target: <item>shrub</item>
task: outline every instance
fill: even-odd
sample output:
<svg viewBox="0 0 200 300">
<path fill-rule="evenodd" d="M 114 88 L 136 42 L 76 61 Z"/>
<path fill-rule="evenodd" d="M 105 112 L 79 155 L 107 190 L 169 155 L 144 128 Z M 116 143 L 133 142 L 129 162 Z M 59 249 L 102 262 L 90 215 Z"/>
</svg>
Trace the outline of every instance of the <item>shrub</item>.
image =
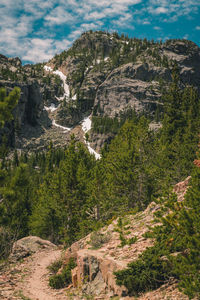
<svg viewBox="0 0 200 300">
<path fill-rule="evenodd" d="M 71 271 L 76 265 L 73 258 L 71 258 L 69 262 L 63 269 L 61 273 L 62 274 L 57 274 L 50 276 L 49 280 L 49 284 L 52 288 L 57 289 L 63 288 L 67 286 L 72 282 Z"/>
<path fill-rule="evenodd" d="M 163 256 L 161 252 L 157 254 L 157 250 L 153 247 L 145 251 L 139 259 L 129 264 L 127 269 L 115 272 L 116 278 L 116 283 L 119 285 L 124 285 L 128 290 L 130 295 L 137 296 L 139 293 L 148 291 L 159 287 L 163 284 L 167 282 L 172 275 L 170 263 L 168 259 L 162 259 Z"/>
<path fill-rule="evenodd" d="M 4 259 L 8 257 L 11 252 L 13 244 L 15 240 L 13 235 L 9 230 L 4 227 L 0 227 L 0 259 Z"/>
<path fill-rule="evenodd" d="M 48 266 L 48 269 L 51 273 L 56 274 L 61 267 L 62 265 L 62 260 L 57 260 L 53 262 L 53 263 Z"/>
<path fill-rule="evenodd" d="M 103 244 L 108 242 L 109 241 L 111 237 L 111 233 L 109 232 L 108 232 L 104 234 L 103 234 L 99 232 L 93 232 L 91 235 L 90 239 L 90 243 L 92 247 L 92 248 L 96 249 L 101 248 Z"/>
</svg>

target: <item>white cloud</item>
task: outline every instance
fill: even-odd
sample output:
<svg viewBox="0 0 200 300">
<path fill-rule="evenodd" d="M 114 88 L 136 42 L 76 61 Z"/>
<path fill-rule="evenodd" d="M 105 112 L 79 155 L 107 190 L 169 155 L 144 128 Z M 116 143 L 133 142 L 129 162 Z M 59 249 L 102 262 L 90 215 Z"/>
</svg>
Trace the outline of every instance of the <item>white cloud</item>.
<svg viewBox="0 0 200 300">
<path fill-rule="evenodd" d="M 78 38 L 83 32 L 91 30 L 97 30 L 104 24 L 100 21 L 95 22 L 97 23 L 85 23 L 81 24 L 81 26 L 75 29 L 68 35 L 68 39 L 72 41 Z"/>
<path fill-rule="evenodd" d="M 27 60 L 29 56 L 34 62 L 48 59 L 56 53 L 68 48 L 76 38 L 80 36 L 82 32 L 92 29 L 93 30 L 111 29 L 119 30 L 134 29 L 134 25 L 152 25 L 153 29 L 158 31 L 162 30 L 163 26 L 159 27 L 161 22 L 175 22 L 182 16 L 187 19 L 191 18 L 198 13 L 200 5 L 200 0 L 115 0 L 36 0 L 16 0 L 15 3 L 11 0 L 0 0 L 0 53 L 14 56 L 17 55 Z M 200 26 L 196 26 L 194 30 L 200 30 Z"/>
<path fill-rule="evenodd" d="M 157 26 L 152 27 L 155 29 L 153 30 L 159 30 L 157 31 L 161 30 L 161 27 Z"/>
<path fill-rule="evenodd" d="M 156 15 L 163 16 L 163 19 L 160 19 L 160 21 L 167 22 L 175 22 L 177 21 L 179 17 L 184 16 L 189 19 L 190 18 L 192 18 L 191 15 L 197 13 L 200 5 L 200 1 L 192 0 L 178 0 L 180 1 L 174 0 L 169 0 L 171 1 L 165 0 L 149 0 L 147 6 L 146 11 L 150 13 L 150 15 Z"/>
<path fill-rule="evenodd" d="M 125 13 L 125 14 L 118 19 L 119 20 L 115 20 L 112 22 L 115 26 L 116 25 L 121 28 L 123 27 L 124 28 L 129 28 L 133 30 L 134 29 L 136 28 L 132 25 L 131 21 L 132 23 L 132 15 L 129 13 Z"/>
<path fill-rule="evenodd" d="M 25 61 L 28 61 L 36 63 L 39 62 L 47 61 L 52 58 L 55 53 L 56 48 L 55 43 L 56 43 L 54 40 L 50 39 L 42 39 L 36 38 L 29 41 L 30 45 L 31 46 L 27 47 L 27 51 L 22 55 L 22 59 Z"/>
<path fill-rule="evenodd" d="M 150 21 L 143 21 L 142 24 L 145 25 L 149 25 L 150 23 Z"/>
<path fill-rule="evenodd" d="M 158 7 L 154 9 L 150 9 L 151 13 L 154 14 L 164 14 L 168 13 L 168 9 L 165 7 Z"/>
<path fill-rule="evenodd" d="M 63 9 L 63 7 L 59 6 L 52 10 L 50 14 L 46 15 L 44 19 L 46 20 L 48 24 L 46 25 L 59 25 L 63 23 L 69 23 L 77 21 L 75 16 L 74 16 Z"/>
</svg>

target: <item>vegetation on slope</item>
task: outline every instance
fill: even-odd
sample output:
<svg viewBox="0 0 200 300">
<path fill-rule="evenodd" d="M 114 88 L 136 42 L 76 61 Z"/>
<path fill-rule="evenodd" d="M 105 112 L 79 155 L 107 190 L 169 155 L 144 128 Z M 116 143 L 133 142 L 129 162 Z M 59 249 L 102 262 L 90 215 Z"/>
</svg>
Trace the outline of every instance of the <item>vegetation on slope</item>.
<svg viewBox="0 0 200 300">
<path fill-rule="evenodd" d="M 114 216 L 133 210 L 142 210 L 156 197 L 162 197 L 164 191 L 168 191 L 170 186 L 190 175 L 194 168 L 193 161 L 196 155 L 200 123 L 199 116 L 200 105 L 198 96 L 192 87 L 179 88 L 178 78 L 174 74 L 174 79 L 168 93 L 164 95 L 164 106 L 163 127 L 155 133 L 149 129 L 149 120 L 144 116 L 137 116 L 133 113 L 124 123 L 111 143 L 103 149 L 101 159 L 96 161 L 83 144 L 77 142 L 73 136 L 70 143 L 66 149 L 54 149 L 51 143 L 47 152 L 37 152 L 30 155 L 25 153 L 19 156 L 16 150 L 13 160 L 9 160 L 1 151 L 0 176 L 0 221 L 1 231 L 7 235 L 0 235 L 1 255 L 5 257 L 8 253 L 5 248 L 10 241 L 31 234 L 35 234 L 48 239 L 56 243 L 63 243 L 67 246 L 102 225 Z M 192 182 L 192 186 L 188 193 L 184 203 L 176 204 L 174 197 L 165 203 L 168 207 L 170 203 L 171 215 L 162 219 L 164 227 L 157 227 L 156 236 L 157 242 L 154 248 L 147 250 L 141 260 L 133 263 L 129 269 L 119 274 L 118 282 L 126 284 L 132 294 L 145 290 L 155 288 L 173 276 L 179 280 L 181 286 L 188 295 L 193 296 L 199 288 L 199 258 L 196 250 L 199 246 L 198 208 L 199 174 L 199 169 Z M 182 253 L 189 248 L 189 253 L 185 256 L 181 254 L 174 258 L 169 254 L 177 251 Z M 141 282 L 136 280 L 141 273 Z M 167 260 L 159 259 L 163 256 L 167 256 Z M 135 283 L 135 291 L 130 287 Z M 192 267 L 186 272 L 188 264 Z M 8 119 L 5 114 L 3 118 Z"/>
<path fill-rule="evenodd" d="M 171 194 L 168 198 L 161 198 L 161 210 L 156 213 L 157 217 L 157 221 L 160 225 L 152 228 L 152 232 L 147 236 L 154 238 L 155 242 L 154 246 L 143 252 L 139 259 L 131 263 L 126 270 L 116 272 L 117 283 L 120 285 L 125 285 L 131 295 L 138 295 L 139 293 L 148 291 L 159 287 L 163 284 L 169 282 L 172 278 L 177 280 L 179 288 L 192 299 L 194 296 L 200 297 L 200 260 L 199 256 L 200 238 L 200 218 L 199 214 L 200 200 L 200 168 L 196 167 L 193 172 L 189 188 L 183 201 L 178 202 L 175 194 Z"/>
<path fill-rule="evenodd" d="M 16 87 L 9 93 L 9 95 L 8 96 L 5 88 L 0 88 L 0 128 L 3 127 L 6 121 L 11 121 L 13 118 L 12 112 L 14 108 L 17 104 L 20 96 L 20 89 Z"/>
</svg>

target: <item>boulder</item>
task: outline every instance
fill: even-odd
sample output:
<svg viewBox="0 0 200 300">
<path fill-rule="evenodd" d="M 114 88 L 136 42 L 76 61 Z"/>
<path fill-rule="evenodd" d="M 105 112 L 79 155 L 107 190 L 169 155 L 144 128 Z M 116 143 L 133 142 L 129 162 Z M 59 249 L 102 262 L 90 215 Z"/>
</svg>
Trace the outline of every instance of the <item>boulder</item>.
<svg viewBox="0 0 200 300">
<path fill-rule="evenodd" d="M 44 240 L 36 236 L 27 236 L 29 237 L 25 237 L 15 242 L 13 245 L 12 251 L 9 257 L 9 261 L 14 262 L 15 262 L 26 257 L 44 249 L 53 249 L 57 247 L 56 245 L 47 240 Z"/>
</svg>

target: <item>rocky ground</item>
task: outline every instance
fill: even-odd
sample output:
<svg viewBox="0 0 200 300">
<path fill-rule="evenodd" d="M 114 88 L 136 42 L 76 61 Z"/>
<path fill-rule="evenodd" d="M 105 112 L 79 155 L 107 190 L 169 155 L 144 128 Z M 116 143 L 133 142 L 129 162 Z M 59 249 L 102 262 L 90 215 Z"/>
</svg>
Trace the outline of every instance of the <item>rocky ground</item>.
<svg viewBox="0 0 200 300">
<path fill-rule="evenodd" d="M 51 289 L 48 285 L 48 276 L 49 278 L 47 267 L 54 261 L 61 257 L 62 250 L 57 248 L 54 244 L 36 237 L 28 237 L 18 241 L 15 245 L 13 252 L 9 260 L 9 264 L 5 266 L 3 271 L 0 271 L 0 299 L 18 300 L 22 299 L 26 300 L 30 299 L 35 300 L 39 299 L 40 300 L 66 299 L 65 294 L 66 294 L 65 290 L 55 290 Z"/>
<path fill-rule="evenodd" d="M 92 233 L 74 244 L 64 252 L 53 244 L 36 237 L 27 237 L 20 240 L 15 244 L 7 266 L 0 270 L 0 298 L 4 300 L 18 300 L 22 299 L 26 300 L 30 299 L 35 300 L 62 300 L 66 299 L 83 300 L 92 299 L 97 300 L 104 299 L 127 300 L 135 299 L 134 297 L 128 297 L 127 292 L 125 287 L 120 287 L 116 285 L 113 271 L 125 268 L 129 262 L 136 259 L 148 247 L 153 245 L 153 241 L 144 237 L 144 233 L 148 231 L 148 226 L 153 226 L 153 214 L 160 207 L 154 203 L 151 203 L 144 212 L 125 216 L 119 222 L 119 218 L 114 220 L 108 225 L 103 228 L 97 233 Z M 74 257 L 77 262 L 77 267 L 72 270 L 72 284 L 67 288 L 59 290 L 53 290 L 48 285 L 49 272 L 47 268 L 51 262 L 61 257 L 66 263 L 70 257 Z M 176 282 L 172 281 L 156 290 L 140 295 L 137 299 L 142 300 L 185 300 L 189 298 L 178 291 Z M 178 201 L 182 200 L 186 191 L 190 177 L 175 186 L 174 190 L 178 196 Z M 129 244 L 123 245 L 119 233 Z"/>
</svg>

